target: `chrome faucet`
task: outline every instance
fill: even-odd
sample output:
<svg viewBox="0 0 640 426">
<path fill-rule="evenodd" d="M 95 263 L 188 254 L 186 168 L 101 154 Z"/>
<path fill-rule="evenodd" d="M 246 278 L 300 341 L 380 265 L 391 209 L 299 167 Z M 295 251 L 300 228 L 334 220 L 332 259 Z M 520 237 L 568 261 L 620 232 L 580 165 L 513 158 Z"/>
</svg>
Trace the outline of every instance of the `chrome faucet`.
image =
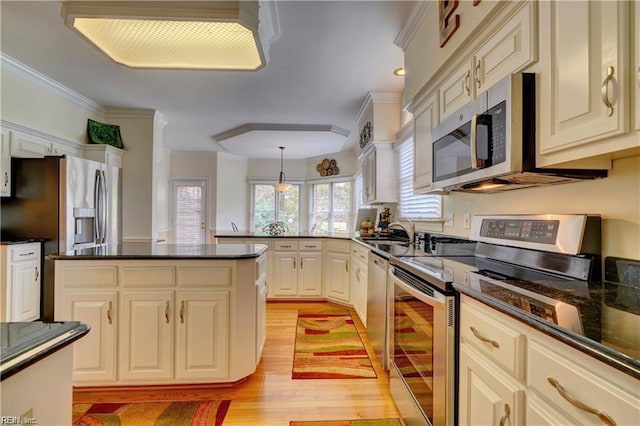
<svg viewBox="0 0 640 426">
<path fill-rule="evenodd" d="M 393 222 L 388 225 L 388 229 L 394 226 L 397 226 L 403 229 L 407 234 L 410 240 L 411 245 L 415 242 L 414 237 L 415 239 L 415 225 L 413 221 L 409 219 L 403 219 L 410 225 L 408 226 L 407 226 L 400 222 Z"/>
</svg>

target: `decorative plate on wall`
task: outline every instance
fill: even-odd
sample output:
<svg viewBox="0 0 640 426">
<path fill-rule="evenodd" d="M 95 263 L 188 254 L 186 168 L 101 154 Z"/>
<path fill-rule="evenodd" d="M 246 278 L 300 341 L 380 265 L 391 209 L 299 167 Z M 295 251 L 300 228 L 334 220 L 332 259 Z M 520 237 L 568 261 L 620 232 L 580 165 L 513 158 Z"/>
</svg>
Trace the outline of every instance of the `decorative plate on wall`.
<svg viewBox="0 0 640 426">
<path fill-rule="evenodd" d="M 330 159 L 324 159 L 316 165 L 316 169 L 322 177 L 330 176 L 339 174 L 339 169 L 337 166 L 337 161 L 334 159 L 328 160 Z"/>
</svg>

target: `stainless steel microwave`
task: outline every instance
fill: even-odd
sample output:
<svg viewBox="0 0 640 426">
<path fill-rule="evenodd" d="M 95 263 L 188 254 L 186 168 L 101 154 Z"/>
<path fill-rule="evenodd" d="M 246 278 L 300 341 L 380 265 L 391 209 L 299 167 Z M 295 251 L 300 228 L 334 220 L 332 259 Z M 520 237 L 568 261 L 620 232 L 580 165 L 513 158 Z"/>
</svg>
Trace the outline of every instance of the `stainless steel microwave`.
<svg viewBox="0 0 640 426">
<path fill-rule="evenodd" d="M 510 75 L 479 95 L 471 102 L 454 113 L 432 130 L 432 189 L 437 190 L 454 190 L 472 192 L 495 192 L 541 185 L 564 183 L 579 180 L 607 177 L 607 170 L 537 168 L 535 164 L 536 148 L 536 84 L 535 73 L 519 73 Z"/>
</svg>

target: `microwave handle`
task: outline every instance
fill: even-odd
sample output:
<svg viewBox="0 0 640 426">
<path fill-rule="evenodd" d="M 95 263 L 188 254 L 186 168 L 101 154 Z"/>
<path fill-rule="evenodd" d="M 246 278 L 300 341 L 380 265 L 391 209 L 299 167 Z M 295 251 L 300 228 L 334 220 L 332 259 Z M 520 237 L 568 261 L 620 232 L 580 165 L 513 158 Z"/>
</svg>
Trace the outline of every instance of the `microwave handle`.
<svg viewBox="0 0 640 426">
<path fill-rule="evenodd" d="M 478 158 L 477 153 L 477 130 L 479 114 L 474 114 L 471 119 L 470 140 L 470 149 L 471 165 L 472 169 L 480 169 L 484 167 L 484 161 Z"/>
</svg>

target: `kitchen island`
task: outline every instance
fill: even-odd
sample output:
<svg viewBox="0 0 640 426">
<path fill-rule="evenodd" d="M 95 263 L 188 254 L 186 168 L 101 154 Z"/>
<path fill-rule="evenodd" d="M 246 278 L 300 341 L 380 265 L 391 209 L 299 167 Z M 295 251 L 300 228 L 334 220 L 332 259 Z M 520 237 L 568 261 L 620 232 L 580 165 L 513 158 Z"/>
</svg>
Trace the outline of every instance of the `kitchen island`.
<svg viewBox="0 0 640 426">
<path fill-rule="evenodd" d="M 259 244 L 224 244 L 202 245 L 140 244 L 135 243 L 101 247 L 47 256 L 47 262 L 54 262 L 55 276 L 55 320 L 79 320 L 90 325 L 93 332 L 74 347 L 73 383 L 78 386 L 184 384 L 189 383 L 235 383 L 253 373 L 260 359 L 265 333 L 267 266 L 266 246 Z"/>
<path fill-rule="evenodd" d="M 88 334 L 90 328 L 85 324 L 75 321 L 50 323 L 38 321 L 34 322 L 4 322 L 0 324 L 1 359 L 0 364 L 1 414 L 2 424 L 45 424 L 56 425 L 71 424 L 72 402 L 72 385 L 71 381 L 72 359 L 72 344 Z"/>
</svg>

